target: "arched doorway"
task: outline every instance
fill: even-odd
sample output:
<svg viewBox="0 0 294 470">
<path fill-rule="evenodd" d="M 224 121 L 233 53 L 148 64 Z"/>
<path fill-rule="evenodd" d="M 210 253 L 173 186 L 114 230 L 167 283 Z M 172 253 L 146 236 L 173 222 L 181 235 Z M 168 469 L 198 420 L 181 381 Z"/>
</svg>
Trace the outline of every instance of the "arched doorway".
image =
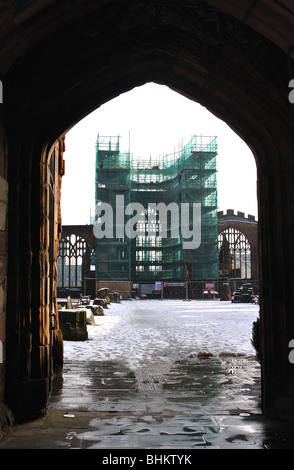
<svg viewBox="0 0 294 470">
<path fill-rule="evenodd" d="M 288 262 L 293 250 L 291 235 L 293 231 L 293 140 L 292 108 L 288 98 L 288 84 L 293 75 L 291 14 L 286 20 L 284 6 L 278 5 L 279 15 L 269 7 L 268 23 L 262 22 L 260 12 L 245 8 L 241 1 L 218 3 L 218 10 L 210 5 L 216 2 L 198 2 L 184 6 L 181 1 L 170 4 L 135 2 L 108 2 L 101 5 L 91 1 L 80 1 L 72 7 L 46 2 L 33 2 L 28 10 L 21 1 L 3 13 L 15 20 L 7 22 L 6 46 L 1 53 L 1 68 L 4 86 L 3 123 L 9 148 L 9 230 L 7 303 L 6 362 L 6 387 L 10 405 L 16 413 L 29 413 L 47 402 L 50 371 L 48 367 L 49 347 L 49 304 L 50 260 L 47 255 L 50 230 L 48 207 L 48 160 L 55 142 L 74 124 L 98 106 L 123 92 L 150 81 L 163 84 L 203 105 L 233 128 L 250 147 L 256 157 L 258 178 L 262 339 L 263 349 L 263 407 L 266 414 L 292 413 L 294 406 L 294 369 L 288 359 L 288 343 L 294 336 L 294 322 L 292 312 L 292 295 L 294 279 L 293 264 Z M 281 24 L 283 34 L 275 34 Z"/>
</svg>

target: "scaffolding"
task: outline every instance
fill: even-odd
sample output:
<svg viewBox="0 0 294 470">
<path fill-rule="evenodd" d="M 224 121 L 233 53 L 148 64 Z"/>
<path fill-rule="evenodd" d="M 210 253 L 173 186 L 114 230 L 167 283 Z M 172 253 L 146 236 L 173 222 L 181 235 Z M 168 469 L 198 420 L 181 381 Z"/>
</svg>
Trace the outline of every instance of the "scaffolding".
<svg viewBox="0 0 294 470">
<path fill-rule="evenodd" d="M 179 152 L 155 160 L 144 161 L 130 157 L 130 153 L 121 153 L 119 147 L 119 137 L 98 137 L 96 148 L 96 223 L 102 227 L 103 219 L 100 208 L 108 204 L 113 210 L 109 212 L 110 219 L 104 219 L 104 229 L 108 224 L 112 225 L 112 237 L 97 239 L 95 255 L 96 277 L 100 280 L 129 280 L 133 282 L 165 280 L 185 281 L 188 277 L 192 280 L 218 280 L 217 223 L 217 190 L 216 167 L 217 144 L 216 137 L 194 136 L 188 144 Z M 201 242 L 199 247 L 190 249 L 185 247 L 181 223 L 181 210 L 183 203 L 189 204 L 189 231 L 193 234 L 193 204 L 201 205 Z M 162 203 L 168 208 L 171 203 L 179 209 L 179 229 L 177 234 L 174 230 L 174 222 L 168 210 L 166 219 L 162 221 L 162 213 L 158 210 L 154 211 L 152 204 Z M 131 236 L 126 229 L 131 214 L 136 214 L 134 226 L 135 235 Z M 163 224 L 167 232 L 162 232 Z"/>
</svg>

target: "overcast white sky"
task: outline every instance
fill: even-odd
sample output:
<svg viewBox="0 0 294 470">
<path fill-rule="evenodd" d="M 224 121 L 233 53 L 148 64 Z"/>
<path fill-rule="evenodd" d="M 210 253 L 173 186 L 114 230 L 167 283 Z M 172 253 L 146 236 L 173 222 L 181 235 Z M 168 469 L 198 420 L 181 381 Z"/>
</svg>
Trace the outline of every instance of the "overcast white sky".
<svg viewBox="0 0 294 470">
<path fill-rule="evenodd" d="M 150 83 L 123 94 L 102 106 L 84 119 L 68 132 L 66 138 L 65 166 L 66 170 L 62 183 L 62 220 L 64 225 L 73 224 L 90 224 L 90 212 L 94 216 L 95 174 L 95 145 L 98 133 L 102 136 L 121 136 L 120 151 L 128 151 L 130 142 L 130 150 L 133 155 L 148 159 L 177 151 L 181 144 L 186 145 L 193 135 L 217 136 L 218 148 L 217 164 L 218 174 L 218 210 L 232 209 L 253 215 L 257 218 L 256 165 L 252 153 L 245 143 L 222 121 L 213 116 L 208 110 L 164 86 Z"/>
</svg>

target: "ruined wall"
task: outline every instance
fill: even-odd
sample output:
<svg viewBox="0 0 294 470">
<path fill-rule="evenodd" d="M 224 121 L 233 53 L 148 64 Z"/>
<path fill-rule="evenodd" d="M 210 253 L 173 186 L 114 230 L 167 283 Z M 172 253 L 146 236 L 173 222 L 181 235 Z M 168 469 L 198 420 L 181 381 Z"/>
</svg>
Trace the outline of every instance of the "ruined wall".
<svg viewBox="0 0 294 470">
<path fill-rule="evenodd" d="M 96 284 L 96 291 L 97 293 L 99 289 L 104 288 L 106 287 L 110 289 L 110 292 L 118 292 L 122 297 L 122 299 L 128 299 L 130 296 L 130 282 L 128 281 L 98 281 L 97 279 Z"/>
<path fill-rule="evenodd" d="M 58 240 L 61 228 L 60 203 L 61 178 L 64 170 L 63 165 L 64 143 L 62 139 L 48 149 L 38 146 L 30 153 L 25 144 L 25 137 L 21 136 L 22 147 L 16 145 L 9 148 L 9 233 L 8 247 L 9 259 L 7 279 L 7 303 L 5 355 L 5 383 L 3 382 L 1 401 L 9 406 L 16 420 L 24 418 L 45 408 L 49 397 L 52 373 L 61 369 L 63 361 L 62 337 L 58 325 L 58 318 L 50 315 L 56 312 L 56 296 L 55 292 L 57 271 L 56 266 L 56 258 L 58 250 Z M 54 162 L 49 169 L 49 152 Z M 29 164 L 29 157 L 34 158 L 34 165 Z M 54 327 L 51 326 L 54 318 Z"/>
<path fill-rule="evenodd" d="M 223 231 L 230 228 L 234 228 L 238 230 L 244 234 L 248 240 L 251 250 L 251 279 L 255 280 L 259 280 L 258 253 L 258 222 L 256 221 L 254 216 L 250 215 L 246 218 L 244 212 L 238 212 L 235 214 L 233 210 L 228 209 L 226 215 L 222 211 L 218 212 L 218 232 L 219 234 Z"/>
</svg>

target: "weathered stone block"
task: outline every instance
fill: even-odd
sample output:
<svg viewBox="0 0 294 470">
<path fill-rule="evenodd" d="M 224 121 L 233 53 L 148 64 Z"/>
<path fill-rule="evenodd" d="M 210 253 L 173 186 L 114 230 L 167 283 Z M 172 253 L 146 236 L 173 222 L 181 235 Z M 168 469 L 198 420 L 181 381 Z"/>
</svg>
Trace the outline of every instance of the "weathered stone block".
<svg viewBox="0 0 294 470">
<path fill-rule="evenodd" d="M 64 340 L 77 341 L 82 341 L 88 339 L 87 322 L 87 314 L 86 309 L 77 309 L 79 310 L 71 309 L 63 309 L 59 311 L 59 324 Z"/>
<path fill-rule="evenodd" d="M 1 231 L 5 231 L 6 227 L 7 208 L 7 204 L 4 202 L 0 201 L 0 229 Z"/>
<path fill-rule="evenodd" d="M 0 282 L 1 284 L 4 283 L 6 277 L 7 271 L 7 259 L 0 256 Z"/>
<path fill-rule="evenodd" d="M 108 308 L 107 300 L 105 299 L 99 298 L 95 298 L 93 302 L 93 307 L 100 306 L 102 306 L 104 308 Z"/>
<path fill-rule="evenodd" d="M 91 308 L 93 315 L 98 316 L 103 316 L 104 314 L 104 310 L 102 306 L 100 305 L 94 305 L 96 306 L 92 306 Z"/>
<path fill-rule="evenodd" d="M 88 325 L 95 325 L 95 321 L 93 313 L 91 309 L 87 309 L 87 320 L 86 320 Z"/>
</svg>

